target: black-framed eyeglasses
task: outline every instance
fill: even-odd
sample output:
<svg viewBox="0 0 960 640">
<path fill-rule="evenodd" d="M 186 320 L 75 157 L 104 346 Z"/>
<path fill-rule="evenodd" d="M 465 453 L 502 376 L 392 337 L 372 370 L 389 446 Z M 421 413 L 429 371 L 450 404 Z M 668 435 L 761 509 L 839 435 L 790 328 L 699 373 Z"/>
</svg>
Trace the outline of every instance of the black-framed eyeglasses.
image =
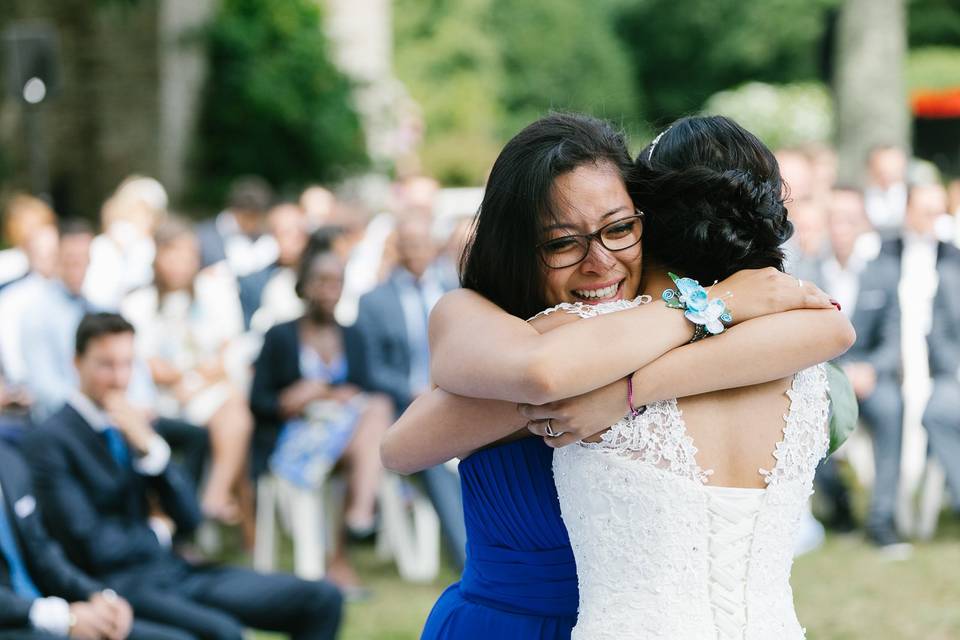
<svg viewBox="0 0 960 640">
<path fill-rule="evenodd" d="M 608 251 L 615 252 L 633 247 L 641 241 L 643 228 L 642 221 L 644 212 L 636 210 L 637 214 L 608 223 L 591 234 L 570 234 L 551 239 L 541 243 L 537 247 L 541 259 L 547 268 L 558 269 L 573 266 L 584 260 L 588 255 L 591 242 L 595 240 Z"/>
</svg>

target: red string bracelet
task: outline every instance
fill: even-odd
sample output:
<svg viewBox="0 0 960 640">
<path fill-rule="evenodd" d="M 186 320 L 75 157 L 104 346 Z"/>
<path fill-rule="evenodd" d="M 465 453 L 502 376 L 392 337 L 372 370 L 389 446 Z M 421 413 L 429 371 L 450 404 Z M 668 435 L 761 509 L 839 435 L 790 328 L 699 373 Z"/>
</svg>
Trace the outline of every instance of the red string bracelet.
<svg viewBox="0 0 960 640">
<path fill-rule="evenodd" d="M 638 409 L 633 405 L 633 392 L 632 373 L 626 377 L 627 387 L 627 405 L 630 416 L 635 418 L 644 413 L 647 407 L 645 405 Z"/>
</svg>

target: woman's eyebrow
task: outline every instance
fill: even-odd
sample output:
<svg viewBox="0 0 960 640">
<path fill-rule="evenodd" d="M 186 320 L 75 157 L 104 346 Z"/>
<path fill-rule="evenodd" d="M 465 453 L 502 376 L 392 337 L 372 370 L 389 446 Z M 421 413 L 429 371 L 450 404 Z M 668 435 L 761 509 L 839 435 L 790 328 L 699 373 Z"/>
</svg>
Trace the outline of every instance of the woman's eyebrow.
<svg viewBox="0 0 960 640">
<path fill-rule="evenodd" d="M 577 226 L 570 223 L 557 222 L 543 227 L 543 232 L 560 229 L 567 229 L 578 230 Z M 622 205 L 607 212 L 602 215 L 601 220 L 605 220 L 611 216 L 628 209 L 629 207 Z"/>
</svg>

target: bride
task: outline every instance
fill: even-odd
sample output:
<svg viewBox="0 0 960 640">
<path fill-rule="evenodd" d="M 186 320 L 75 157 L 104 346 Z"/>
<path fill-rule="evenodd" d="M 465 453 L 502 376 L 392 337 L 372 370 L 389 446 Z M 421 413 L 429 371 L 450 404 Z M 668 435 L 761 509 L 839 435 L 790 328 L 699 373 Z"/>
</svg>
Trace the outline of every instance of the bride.
<svg viewBox="0 0 960 640">
<path fill-rule="evenodd" d="M 815 469 L 828 450 L 828 403 L 826 375 L 822 363 L 773 382 L 650 404 L 644 412 L 626 416 L 598 438 L 557 450 L 552 463 L 562 512 L 577 563 L 580 592 L 579 619 L 571 637 L 586 640 L 637 638 L 801 638 L 805 635 L 796 618 L 789 578 L 799 520 L 811 492 Z M 782 267 L 781 245 L 791 230 L 780 195 L 782 189 L 774 156 L 754 136 L 724 117 L 698 117 L 679 120 L 639 156 L 631 186 L 635 203 L 646 212 L 647 264 L 657 275 L 648 278 L 646 290 L 675 292 L 675 283 L 661 275 L 665 268 L 709 283 L 726 277 L 747 259 L 753 266 Z M 586 317 L 618 309 L 606 304 L 585 309 L 562 304 L 560 310 Z M 679 281 L 680 288 L 692 309 L 692 282 Z M 730 367 L 749 365 L 734 358 Z"/>
<path fill-rule="evenodd" d="M 419 398 L 386 435 L 381 448 L 386 467 L 407 473 L 459 456 L 468 536 L 468 560 L 462 581 L 444 592 L 426 624 L 423 638 L 569 638 L 579 605 L 579 637 L 719 637 L 728 627 L 706 616 L 697 598 L 724 577 L 709 564 L 713 519 L 706 530 L 687 529 L 696 510 L 661 511 L 669 505 L 633 503 L 651 490 L 630 480 L 615 500 L 609 482 L 635 467 L 652 467 L 660 481 L 684 480 L 658 467 L 678 451 L 635 447 L 638 443 L 679 440 L 690 464 L 677 461 L 676 469 L 713 468 L 716 485 L 752 487 L 747 470 L 774 430 L 764 418 L 787 409 L 781 399 L 789 374 L 842 353 L 853 339 L 849 324 L 829 304 L 820 292 L 777 271 L 779 244 L 789 235 L 776 164 L 756 139 L 723 118 L 688 122 L 723 125 L 720 138 L 693 143 L 709 162 L 702 167 L 683 165 L 689 173 L 649 172 L 639 158 L 635 203 L 651 211 L 635 213 L 623 179 L 631 168 L 622 142 L 606 124 L 582 116 L 555 115 L 533 124 L 509 143 L 493 168 L 463 276 L 466 289 L 447 295 L 430 319 L 434 379 L 440 388 Z M 676 349 L 701 331 L 659 300 L 666 276 L 655 268 L 640 271 L 644 252 L 668 267 L 677 263 L 696 268 L 690 275 L 725 278 L 712 291 L 735 294 L 725 300 L 737 325 L 705 341 Z M 578 598 L 570 548 L 550 474 L 551 450 L 541 440 L 519 437 L 527 417 L 540 421 L 532 426 L 538 434 L 566 432 L 546 439 L 552 447 L 576 441 L 618 423 L 602 442 L 560 450 L 556 461 L 566 523 L 575 544 L 581 586 Z M 715 410 L 716 433 L 696 430 L 703 420 L 690 420 L 701 454 L 673 424 L 654 419 L 672 405 L 653 401 L 763 382 L 760 388 L 683 400 L 688 419 Z M 524 324 L 539 301 L 593 316 L 613 308 L 625 310 L 577 323 L 579 315 L 554 312 Z M 682 149 L 686 124 L 680 123 L 659 141 L 665 154 Z M 621 421 L 629 403 L 652 403 L 647 413 Z M 616 540 L 595 531 L 616 525 L 630 534 Z M 605 576 L 624 569 L 633 579 L 613 585 Z M 642 277 L 658 301 L 636 298 Z M 655 215 L 659 237 L 640 237 Z M 775 524 L 787 539 L 792 523 L 787 517 Z M 676 629 L 695 607 L 694 627 Z M 668 224 L 674 199 L 681 217 Z M 615 601 L 612 628 L 602 625 Z M 748 145 L 724 137 L 741 132 Z M 712 570 L 692 576 L 691 569 L 703 565 Z M 732 497 L 741 510 L 755 506 Z M 655 575 L 662 585 L 643 581 Z M 684 238 L 678 251 L 673 235 Z"/>
</svg>

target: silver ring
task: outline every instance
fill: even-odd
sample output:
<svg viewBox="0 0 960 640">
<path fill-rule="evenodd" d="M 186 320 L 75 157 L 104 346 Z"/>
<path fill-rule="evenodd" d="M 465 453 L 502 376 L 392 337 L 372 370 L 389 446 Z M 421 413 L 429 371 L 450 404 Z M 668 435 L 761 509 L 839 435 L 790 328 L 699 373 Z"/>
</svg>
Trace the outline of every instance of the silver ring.
<svg viewBox="0 0 960 640">
<path fill-rule="evenodd" d="M 553 420 L 548 418 L 546 421 L 545 434 L 550 437 L 557 437 L 562 435 L 566 432 L 556 432 L 552 429 L 551 420 Z"/>
</svg>

